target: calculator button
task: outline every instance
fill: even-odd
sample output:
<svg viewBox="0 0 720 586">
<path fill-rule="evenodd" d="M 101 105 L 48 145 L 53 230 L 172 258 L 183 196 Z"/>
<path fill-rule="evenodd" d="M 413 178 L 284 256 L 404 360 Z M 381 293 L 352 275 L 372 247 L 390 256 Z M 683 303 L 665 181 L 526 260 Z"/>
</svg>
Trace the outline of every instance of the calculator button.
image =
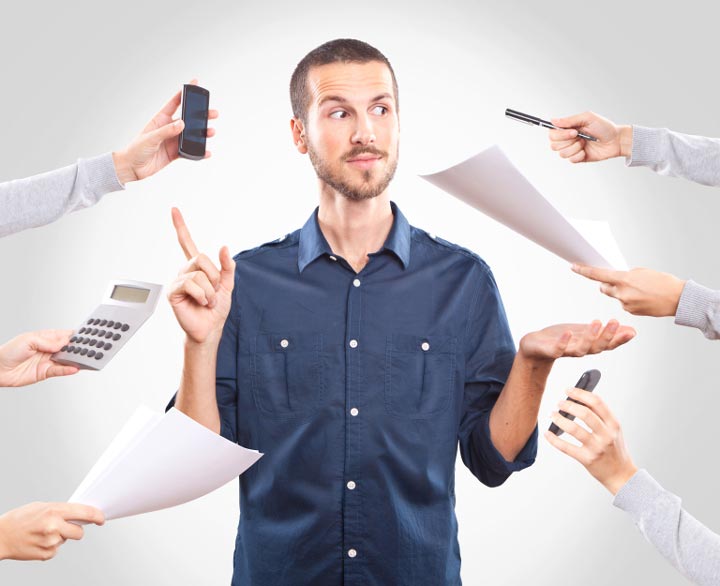
<svg viewBox="0 0 720 586">
<path fill-rule="evenodd" d="M 63 352 L 67 351 L 69 346 L 66 345 L 61 348 L 61 352 Z"/>
<path fill-rule="evenodd" d="M 108 320 L 104 319 L 102 319 L 101 323 L 100 321 L 100 326 L 103 327 L 105 327 L 108 322 Z"/>
<path fill-rule="evenodd" d="M 104 337 L 106 333 L 106 331 L 101 329 L 98 333 L 98 337 Z"/>
<path fill-rule="evenodd" d="M 81 351 L 81 348 L 79 347 L 74 347 L 73 351 L 76 355 L 77 354 Z"/>
<path fill-rule="evenodd" d="M 111 320 L 109 322 L 108 320 L 107 326 L 108 328 L 112 328 L 114 326 L 115 322 Z"/>
<path fill-rule="evenodd" d="M 73 336 L 70 340 L 70 342 L 74 343 L 77 342 L 78 338 L 77 336 Z"/>
<path fill-rule="evenodd" d="M 96 335 L 98 331 L 98 329 L 97 328 L 93 328 L 91 332 L 90 331 L 91 335 Z"/>
<path fill-rule="evenodd" d="M 88 325 L 92 325 L 93 321 L 92 317 L 91 319 L 88 319 L 86 323 Z"/>
<path fill-rule="evenodd" d="M 83 334 L 85 333 L 86 329 L 83 327 L 82 329 L 81 327 L 78 333 Z"/>
<path fill-rule="evenodd" d="M 97 340 L 93 339 L 91 339 L 89 343 L 90 346 L 95 346 L 97 342 Z"/>
<path fill-rule="evenodd" d="M 128 330 L 130 326 L 127 324 L 123 324 L 121 329 L 122 329 L 123 332 L 129 331 Z"/>
<path fill-rule="evenodd" d="M 105 338 L 107 339 L 112 338 L 113 334 L 113 333 L 109 331 L 105 334 Z"/>
<path fill-rule="evenodd" d="M 93 322 L 93 325 L 99 325 L 100 323 L 100 319 L 95 318 Z"/>
<path fill-rule="evenodd" d="M 95 359 L 98 360 L 102 359 L 103 357 L 104 356 L 102 352 L 99 352 L 95 355 Z"/>
<path fill-rule="evenodd" d="M 119 334 L 114 334 L 113 338 L 111 338 L 115 341 L 119 341 L 117 340 L 121 339 L 121 335 Z"/>
<path fill-rule="evenodd" d="M 82 348 L 80 352 L 81 355 L 84 356 L 87 354 L 88 350 L 87 348 Z"/>
<path fill-rule="evenodd" d="M 120 322 L 115 322 L 114 326 L 114 329 L 120 329 L 122 325 Z"/>
<path fill-rule="evenodd" d="M 112 344 L 108 343 L 105 343 L 104 348 L 107 352 L 108 351 L 112 349 Z"/>
<path fill-rule="evenodd" d="M 95 350 L 89 350 L 87 354 L 88 358 L 92 358 L 95 354 L 96 353 Z"/>
</svg>

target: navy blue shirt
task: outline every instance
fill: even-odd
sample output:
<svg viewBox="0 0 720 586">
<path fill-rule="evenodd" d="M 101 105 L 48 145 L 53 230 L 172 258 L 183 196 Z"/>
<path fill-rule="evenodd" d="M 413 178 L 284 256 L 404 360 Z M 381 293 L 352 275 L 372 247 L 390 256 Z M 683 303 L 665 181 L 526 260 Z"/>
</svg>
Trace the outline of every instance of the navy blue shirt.
<svg viewBox="0 0 720 586">
<path fill-rule="evenodd" d="M 266 454 L 240 478 L 241 515 L 235 548 L 233 585 L 274 586 L 432 586 L 460 584 L 460 559 L 454 503 L 454 472 L 458 443 L 464 464 L 487 486 L 500 485 L 512 472 L 533 464 L 537 446 L 536 431 L 514 462 L 506 462 L 491 442 L 488 416 L 509 374 L 515 350 L 498 290 L 488 266 L 475 254 L 412 227 L 393 203 L 394 224 L 382 249 L 372 254 L 360 274 L 331 250 L 318 225 L 316 211 L 303 228 L 278 241 L 238 254 L 232 305 L 220 343 L 217 368 L 217 392 L 223 437 Z"/>
</svg>

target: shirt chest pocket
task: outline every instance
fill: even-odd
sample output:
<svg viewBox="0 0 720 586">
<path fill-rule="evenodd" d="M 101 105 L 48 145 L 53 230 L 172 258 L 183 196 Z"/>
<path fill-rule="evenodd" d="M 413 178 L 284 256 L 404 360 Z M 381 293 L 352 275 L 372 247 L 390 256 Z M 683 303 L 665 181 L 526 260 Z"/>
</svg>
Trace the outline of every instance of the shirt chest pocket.
<svg viewBox="0 0 720 586">
<path fill-rule="evenodd" d="M 322 354 L 322 334 L 305 333 L 297 334 L 287 333 L 285 334 L 261 334 L 256 336 L 253 357 L 253 394 L 258 409 L 268 415 L 283 418 L 306 416 L 312 414 L 317 408 L 324 392 L 324 370 L 321 358 Z"/>
<path fill-rule="evenodd" d="M 385 402 L 387 411 L 392 415 L 405 418 L 425 418 L 442 412 L 447 409 L 453 394 L 455 379 L 455 354 L 457 339 L 449 336 L 423 336 L 403 334 L 395 334 L 387 336 L 385 376 Z"/>
</svg>

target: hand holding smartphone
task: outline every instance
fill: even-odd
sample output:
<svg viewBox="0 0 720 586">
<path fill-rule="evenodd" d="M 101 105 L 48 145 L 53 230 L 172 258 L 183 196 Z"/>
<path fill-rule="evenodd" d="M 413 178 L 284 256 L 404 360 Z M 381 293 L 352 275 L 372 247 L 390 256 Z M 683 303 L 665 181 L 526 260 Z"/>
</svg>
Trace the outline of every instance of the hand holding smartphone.
<svg viewBox="0 0 720 586">
<path fill-rule="evenodd" d="M 601 372 L 593 368 L 592 370 L 585 371 L 575 386 L 577 388 L 592 392 L 601 378 Z M 554 423 L 550 424 L 549 431 L 557 436 L 559 436 L 565 432 Z M 561 410 L 559 413 L 571 421 L 575 419 L 575 416 Z M 581 404 L 577 401 L 568 397 L 567 400 Z"/>
<path fill-rule="evenodd" d="M 181 112 L 185 126 L 178 140 L 178 156 L 192 160 L 200 160 L 205 157 L 209 103 L 209 91 L 197 85 L 185 84 L 183 87 Z"/>
</svg>

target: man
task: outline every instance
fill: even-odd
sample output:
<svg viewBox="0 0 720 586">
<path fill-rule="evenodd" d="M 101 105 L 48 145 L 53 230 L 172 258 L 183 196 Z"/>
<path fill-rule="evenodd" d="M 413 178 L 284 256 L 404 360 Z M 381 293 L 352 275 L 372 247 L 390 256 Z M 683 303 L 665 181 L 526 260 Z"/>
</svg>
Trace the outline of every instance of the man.
<svg viewBox="0 0 720 586">
<path fill-rule="evenodd" d="M 628 166 L 646 166 L 661 175 L 677 176 L 709 186 L 720 186 L 720 139 L 683 134 L 666 129 L 649 128 L 636 125 L 619 125 L 591 111 L 569 117 L 553 119 L 553 124 L 561 128 L 549 132 L 551 148 L 572 163 L 595 162 L 624 156 Z M 620 301 L 624 309 L 632 314 L 659 317 L 675 317 L 675 324 L 698 328 L 709 339 L 720 339 L 720 290 L 714 290 L 691 280 L 682 280 L 671 274 L 645 268 L 636 268 L 629 271 L 613 271 L 596 267 L 574 265 L 573 270 L 583 276 L 601 283 L 600 289 L 603 293 Z M 597 137 L 598 141 L 586 141 L 578 136 L 579 131 Z"/>
<path fill-rule="evenodd" d="M 185 364 L 175 407 L 231 440 L 264 451 L 264 458 L 240 478 L 242 514 L 236 542 L 233 585 L 459 585 L 460 561 L 454 505 L 454 468 L 458 442 L 464 462 L 483 483 L 494 487 L 534 461 L 537 443 L 535 427 L 540 398 L 554 358 L 611 349 L 631 339 L 635 332 L 619 325 L 555 326 L 523 338 L 517 358 L 497 288 L 487 264 L 473 254 L 412 227 L 389 198 L 388 188 L 398 162 L 398 88 L 390 63 L 379 51 L 360 41 L 343 39 L 328 42 L 309 53 L 298 65 L 291 80 L 292 136 L 299 153 L 309 155 L 318 177 L 320 204 L 303 228 L 280 240 L 230 258 L 227 248 L 221 249 L 219 272 L 205 255 L 199 254 L 177 209 L 172 212 L 178 236 L 189 262 L 168 294 L 177 318 L 186 333 Z"/>
</svg>

